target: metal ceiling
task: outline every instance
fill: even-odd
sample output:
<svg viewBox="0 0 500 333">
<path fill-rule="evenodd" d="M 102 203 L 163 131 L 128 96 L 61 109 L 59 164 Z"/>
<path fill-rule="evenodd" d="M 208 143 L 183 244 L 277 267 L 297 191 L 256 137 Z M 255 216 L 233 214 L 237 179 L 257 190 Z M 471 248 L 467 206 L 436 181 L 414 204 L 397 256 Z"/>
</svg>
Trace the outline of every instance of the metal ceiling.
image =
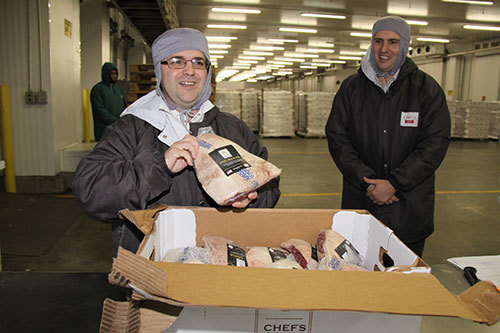
<svg viewBox="0 0 500 333">
<path fill-rule="evenodd" d="M 291 52 L 309 47 L 312 42 L 326 42 L 335 44 L 333 54 L 320 54 L 321 58 L 336 59 L 343 53 L 359 52 L 367 47 L 370 38 L 354 37 L 349 34 L 354 31 L 369 32 L 373 24 L 378 18 L 388 15 L 398 15 L 408 20 L 428 21 L 428 25 L 411 25 L 412 46 L 427 44 L 430 42 L 417 42 L 416 37 L 430 37 L 445 38 L 451 40 L 447 48 L 458 45 L 466 45 L 470 50 L 474 41 L 500 39 L 500 31 L 465 30 L 462 26 L 466 24 L 474 24 L 500 27 L 500 0 L 489 6 L 442 2 L 442 0 L 178 0 L 175 7 L 175 0 L 151 0 L 135 1 L 113 0 L 150 43 L 162 32 L 169 28 L 178 26 L 195 28 L 203 32 L 208 36 L 232 36 L 238 39 L 231 41 L 224 58 L 218 59 L 218 71 L 227 66 L 233 65 L 233 61 L 256 44 L 262 45 L 270 38 L 293 39 L 299 42 L 293 43 L 274 44 L 284 49 L 272 51 L 273 55 L 267 55 L 255 65 L 262 65 L 275 57 L 283 56 L 284 52 Z M 223 7 L 260 10 L 260 14 L 224 13 L 211 11 L 215 7 Z M 233 30 L 207 28 L 207 24 L 223 24 L 246 25 L 246 30 Z M 338 19 L 303 17 L 302 13 L 315 13 L 345 15 L 345 19 Z M 318 33 L 281 32 L 279 27 L 292 27 L 316 29 Z M 292 66 L 297 70 L 299 63 Z"/>
</svg>

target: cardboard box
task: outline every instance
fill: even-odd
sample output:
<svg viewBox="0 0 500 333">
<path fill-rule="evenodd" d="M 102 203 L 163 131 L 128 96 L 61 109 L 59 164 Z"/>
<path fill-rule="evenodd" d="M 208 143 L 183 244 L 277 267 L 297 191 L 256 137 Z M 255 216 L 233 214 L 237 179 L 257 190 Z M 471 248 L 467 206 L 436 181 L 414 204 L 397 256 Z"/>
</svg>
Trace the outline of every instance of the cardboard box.
<svg viewBox="0 0 500 333">
<path fill-rule="evenodd" d="M 491 324 L 500 319 L 500 294 L 492 283 L 482 282 L 470 288 L 458 297 L 450 293 L 430 272 L 428 265 L 412 252 L 386 227 L 367 212 L 360 211 L 287 209 L 255 209 L 222 211 L 211 208 L 171 208 L 164 210 L 122 211 L 121 215 L 137 225 L 146 235 L 136 255 L 120 248 L 109 277 L 111 283 L 133 289 L 132 302 L 147 300 L 173 306 L 174 311 L 153 310 L 155 321 L 172 327 L 166 332 L 209 332 L 217 331 L 240 332 L 324 332 L 327 327 L 338 327 L 341 332 L 392 331 L 419 332 L 421 315 L 429 315 L 458 317 Z M 364 267 L 373 271 L 359 272 L 290 270 L 158 262 L 154 260 L 170 248 L 196 244 L 200 246 L 203 234 L 229 238 L 242 246 L 266 246 L 279 247 L 280 243 L 291 238 L 300 238 L 314 244 L 320 229 L 332 228 L 351 241 L 364 258 Z M 129 331 L 147 331 L 146 326 L 151 324 L 140 303 L 131 304 L 107 301 L 114 306 L 105 306 L 101 328 L 102 332 L 113 332 L 114 323 L 123 323 L 129 318 L 140 318 L 140 326 Z M 425 273 L 382 272 L 386 269 L 381 260 L 383 252 L 389 255 L 397 266 L 410 266 Z M 111 311 L 123 307 L 128 311 Z M 179 317 L 179 306 L 184 308 Z M 162 237 L 160 230 L 166 230 Z"/>
</svg>

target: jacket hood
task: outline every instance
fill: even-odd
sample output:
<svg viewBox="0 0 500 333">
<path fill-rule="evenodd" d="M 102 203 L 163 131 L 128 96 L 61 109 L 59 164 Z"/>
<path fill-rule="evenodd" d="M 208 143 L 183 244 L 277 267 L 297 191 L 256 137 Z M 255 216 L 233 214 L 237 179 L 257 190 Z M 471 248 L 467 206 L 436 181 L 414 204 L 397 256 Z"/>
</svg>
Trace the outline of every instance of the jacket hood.
<svg viewBox="0 0 500 333">
<path fill-rule="evenodd" d="M 114 64 L 107 62 L 105 63 L 104 63 L 101 69 L 101 76 L 102 82 L 107 83 L 105 84 L 110 84 L 111 82 L 110 76 L 113 69 L 118 71 L 116 66 Z"/>
<path fill-rule="evenodd" d="M 358 73 L 362 73 L 368 78 L 375 83 L 375 72 L 371 66 L 370 61 L 370 50 L 368 50 L 363 59 L 360 68 L 358 69 Z M 411 58 L 406 57 L 405 61 L 401 67 L 399 72 L 396 81 L 401 79 L 408 75 L 412 72 L 418 69 L 418 67 Z"/>
</svg>

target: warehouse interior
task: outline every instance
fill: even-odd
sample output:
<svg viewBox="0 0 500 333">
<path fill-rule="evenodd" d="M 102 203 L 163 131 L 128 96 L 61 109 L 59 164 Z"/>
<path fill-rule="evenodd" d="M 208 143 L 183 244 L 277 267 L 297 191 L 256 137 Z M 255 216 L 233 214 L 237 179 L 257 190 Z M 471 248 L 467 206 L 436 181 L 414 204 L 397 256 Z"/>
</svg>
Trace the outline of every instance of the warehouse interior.
<svg viewBox="0 0 500 333">
<path fill-rule="evenodd" d="M 340 209 L 342 176 L 332 160 L 324 134 L 324 128 L 334 96 L 343 80 L 357 71 L 370 42 L 370 30 L 376 20 L 387 15 L 398 15 L 410 22 L 412 38 L 408 57 L 440 84 L 447 98 L 452 121 L 452 140 L 447 154 L 436 175 L 435 232 L 428 238 L 423 257 L 441 283 L 456 296 L 470 286 L 461 270 L 448 262 L 449 258 L 471 256 L 494 256 L 500 254 L 500 19 L 500 1 L 411 0 L 407 1 L 323 0 L 148 0 L 140 1 L 118 0 L 0 0 L 0 74 L 2 119 L 8 104 L 10 126 L 8 132 L 2 125 L 0 158 L 0 331 L 98 331 L 104 298 L 123 299 L 122 289 L 109 285 L 107 277 L 112 265 L 111 226 L 91 219 L 79 207 L 70 188 L 77 162 L 95 146 L 92 117 L 85 112 L 88 91 L 100 80 L 102 63 L 109 61 L 118 67 L 119 85 L 130 103 L 151 91 L 156 83 L 152 70 L 151 45 L 154 39 L 165 30 L 178 27 L 190 27 L 202 31 L 209 39 L 213 78 L 213 102 L 223 111 L 232 113 L 244 120 L 269 150 L 269 161 L 282 169 L 280 184 L 281 196 L 275 209 Z M 500 332 L 500 323 L 490 326 L 464 319 L 424 315 L 419 329 L 421 333 L 440 332 Z M 266 102 L 276 114 L 263 112 Z"/>
</svg>

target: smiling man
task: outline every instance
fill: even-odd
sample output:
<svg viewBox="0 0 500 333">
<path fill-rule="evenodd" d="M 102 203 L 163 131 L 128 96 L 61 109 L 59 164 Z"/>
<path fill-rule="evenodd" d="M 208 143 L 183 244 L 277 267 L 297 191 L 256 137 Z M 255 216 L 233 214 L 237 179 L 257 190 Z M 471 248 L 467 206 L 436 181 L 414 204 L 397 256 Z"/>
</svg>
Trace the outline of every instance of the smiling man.
<svg viewBox="0 0 500 333">
<path fill-rule="evenodd" d="M 333 160 L 343 175 L 342 209 L 366 209 L 393 230 L 397 236 L 417 254 L 422 256 L 426 238 L 434 231 L 435 172 L 445 156 L 450 140 L 450 117 L 444 94 L 438 83 L 431 77 L 418 69 L 414 62 L 406 57 L 410 40 L 410 28 L 404 19 L 396 16 L 387 16 L 375 22 L 372 31 L 372 41 L 357 73 L 347 78 L 342 84 L 334 99 L 331 113 L 326 126 L 326 135 Z"/>
<path fill-rule="evenodd" d="M 152 46 L 152 53 L 157 82 L 156 89 L 129 106 L 115 123 L 107 128 L 102 139 L 80 163 L 75 174 L 73 189 L 76 198 L 85 212 L 95 220 L 113 223 L 113 241 L 115 256 L 118 246 L 136 252 L 143 235 L 135 226 L 118 218 L 118 211 L 125 208 L 133 210 L 151 208 L 161 204 L 180 206 L 216 206 L 215 202 L 204 192 L 194 173 L 193 163 L 197 156 L 199 146 L 196 139 L 199 129 L 211 127 L 216 134 L 229 139 L 255 155 L 267 160 L 267 150 L 243 122 L 231 114 L 221 112 L 208 100 L 211 93 L 210 75 L 211 70 L 207 39 L 200 31 L 187 28 L 167 30 L 155 40 Z M 280 195 L 278 185 L 279 179 L 275 179 L 257 191 L 242 197 L 231 205 L 236 208 L 252 207 L 271 208 L 276 204 Z"/>
</svg>

